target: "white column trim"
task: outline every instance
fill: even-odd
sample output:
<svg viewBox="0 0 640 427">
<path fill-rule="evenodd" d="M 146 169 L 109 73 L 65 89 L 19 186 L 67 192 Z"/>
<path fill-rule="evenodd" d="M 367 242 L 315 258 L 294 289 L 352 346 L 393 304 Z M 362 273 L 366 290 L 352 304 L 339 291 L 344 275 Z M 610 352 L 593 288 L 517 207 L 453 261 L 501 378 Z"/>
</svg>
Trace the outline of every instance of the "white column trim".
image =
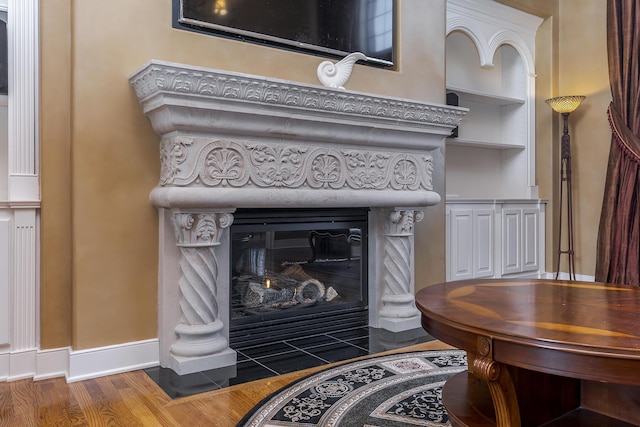
<svg viewBox="0 0 640 427">
<path fill-rule="evenodd" d="M 38 240 L 37 213 L 35 209 L 19 209 L 14 211 L 12 275 L 13 279 L 10 288 L 12 306 L 10 310 L 13 318 L 11 340 L 11 351 L 21 351 L 34 350 L 38 347 L 37 332 L 38 314 L 36 310 L 38 306 L 37 284 L 38 272 Z"/>
<path fill-rule="evenodd" d="M 39 320 L 39 210 L 40 204 L 38 143 L 39 69 L 39 0 L 0 0 L 0 10 L 7 10 L 8 72 L 9 86 L 8 103 L 8 200 L 0 201 L 0 208 L 9 220 L 10 228 L 8 239 L 9 254 L 0 253 L 0 264 L 8 264 L 8 284 L 0 282 L 6 289 L 0 290 L 0 294 L 7 294 L 9 323 L 8 340 L 0 349 L 0 379 L 15 379 L 36 377 L 38 372 Z"/>
<path fill-rule="evenodd" d="M 9 138 L 8 156 L 9 168 L 9 200 L 40 200 L 39 184 L 38 127 L 39 50 L 38 46 L 39 34 L 39 0 L 9 0 L 7 29 L 8 43 L 8 68 L 9 90 L 8 120 Z"/>
</svg>

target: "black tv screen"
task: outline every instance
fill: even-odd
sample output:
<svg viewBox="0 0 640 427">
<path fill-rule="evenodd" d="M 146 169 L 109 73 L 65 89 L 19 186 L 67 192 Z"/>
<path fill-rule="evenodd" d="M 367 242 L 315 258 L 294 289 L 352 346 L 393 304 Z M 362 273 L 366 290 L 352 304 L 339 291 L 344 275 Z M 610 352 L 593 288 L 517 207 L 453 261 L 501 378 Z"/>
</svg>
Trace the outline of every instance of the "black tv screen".
<svg viewBox="0 0 640 427">
<path fill-rule="evenodd" d="M 331 57 L 342 57 L 356 51 L 364 53 L 367 57 L 367 62 L 377 65 L 393 66 L 394 52 L 394 16 L 395 0 L 174 0 L 174 14 L 178 15 L 174 22 L 175 27 L 203 31 L 244 40 L 309 52 Z"/>
</svg>

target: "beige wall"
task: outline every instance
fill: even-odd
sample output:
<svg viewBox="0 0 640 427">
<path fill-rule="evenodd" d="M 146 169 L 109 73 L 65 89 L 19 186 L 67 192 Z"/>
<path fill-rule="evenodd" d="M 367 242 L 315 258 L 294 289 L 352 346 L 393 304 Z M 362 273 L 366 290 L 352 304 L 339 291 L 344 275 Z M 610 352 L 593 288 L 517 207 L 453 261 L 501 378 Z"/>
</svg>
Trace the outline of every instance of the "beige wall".
<svg viewBox="0 0 640 427">
<path fill-rule="evenodd" d="M 315 69 L 321 58 L 236 41 L 171 29 L 171 0 L 81 0 L 43 0 L 41 34 L 41 145 L 42 179 L 41 342 L 43 348 L 72 345 L 75 350 L 157 337 L 157 213 L 148 200 L 150 190 L 157 184 L 159 173 L 159 138 L 153 131 L 127 82 L 127 76 L 151 58 L 312 83 L 316 83 Z M 440 0 L 400 0 L 399 68 L 395 71 L 357 65 L 349 83 L 349 89 L 440 103 L 444 102 L 444 2 Z M 427 209 L 428 218 L 416 228 L 418 286 L 444 279 L 444 209 L 442 205 Z M 442 192 L 444 185 L 442 172 L 435 177 L 436 190 Z"/>
<path fill-rule="evenodd" d="M 40 126 L 42 193 L 41 317 L 41 344 L 44 349 L 69 345 L 81 349 L 155 337 L 157 301 L 157 213 L 148 200 L 150 190 L 157 184 L 159 173 L 158 137 L 144 116 L 126 77 L 151 58 L 314 83 L 318 57 L 171 29 L 171 0 L 109 0 L 42 0 L 41 5 L 41 122 Z M 571 115 L 571 133 L 573 141 L 577 269 L 579 274 L 594 275 L 595 247 L 610 137 L 605 111 L 610 100 L 606 55 L 605 0 L 586 2 L 579 0 L 500 0 L 546 18 L 537 38 L 537 178 L 541 197 L 550 199 L 547 221 L 547 271 L 555 270 L 555 219 L 560 122 L 543 100 L 561 94 L 585 94 L 588 98 L 580 109 Z M 397 71 L 357 66 L 348 85 L 349 89 L 434 102 L 444 102 L 444 0 L 400 0 L 399 62 Z M 416 225 L 416 289 L 445 279 L 444 205 L 425 208 L 426 219 Z M 436 172 L 434 189 L 443 194 L 444 175 Z M 441 152 L 436 159 L 436 171 L 444 164 Z"/>
<path fill-rule="evenodd" d="M 609 85 L 606 38 L 606 0 L 586 1 L 580 0 L 498 0 L 504 3 L 546 18 L 537 33 L 536 48 L 536 172 L 540 198 L 549 199 L 547 212 L 546 255 L 547 271 L 556 271 L 558 235 L 558 229 L 560 140 L 563 124 L 560 116 L 552 111 L 543 100 L 560 95 L 586 95 L 586 99 L 577 111 L 569 116 L 572 152 L 575 256 L 577 275 L 594 276 L 595 269 L 597 237 L 610 141 L 610 131 L 606 116 L 606 110 L 611 100 Z M 560 271 L 568 272 L 566 254 L 562 259 Z M 565 222 L 563 236 L 567 230 Z M 568 248 L 563 241 L 563 249 Z"/>
<path fill-rule="evenodd" d="M 71 90 L 70 57 L 70 13 L 69 0 L 49 0 L 41 2 L 41 90 L 40 118 L 41 122 L 41 189 L 42 197 L 41 220 L 41 291 L 40 295 L 41 343 L 42 348 L 52 348 L 68 346 L 71 342 L 72 297 L 71 276 L 72 272 L 71 241 L 71 126 L 70 103 Z"/>
<path fill-rule="evenodd" d="M 606 1 L 561 0 L 559 4 L 560 11 L 558 60 L 559 64 L 558 95 L 583 95 L 587 97 L 581 106 L 569 117 L 569 128 L 571 139 L 574 196 L 574 219 L 576 256 L 576 269 L 578 274 L 593 276 L 595 271 L 597 236 L 603 196 L 611 134 L 607 120 L 606 111 L 611 99 L 609 84 L 606 39 Z M 557 129 L 560 132 L 562 124 L 559 119 Z M 561 266 L 561 271 L 567 271 L 566 266 Z M 557 133 L 556 142 L 561 138 Z"/>
</svg>

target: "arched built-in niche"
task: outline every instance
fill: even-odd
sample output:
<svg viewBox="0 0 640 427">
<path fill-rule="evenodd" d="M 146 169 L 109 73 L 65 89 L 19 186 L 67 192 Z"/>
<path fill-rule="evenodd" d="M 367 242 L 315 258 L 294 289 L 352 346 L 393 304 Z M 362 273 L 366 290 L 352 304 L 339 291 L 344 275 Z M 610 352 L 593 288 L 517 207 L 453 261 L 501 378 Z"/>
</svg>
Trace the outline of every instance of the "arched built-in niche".
<svg viewBox="0 0 640 427">
<path fill-rule="evenodd" d="M 514 44 L 519 38 L 506 36 L 505 32 L 501 32 L 483 43 L 478 44 L 479 37 L 470 35 L 469 29 L 456 28 L 447 35 L 446 46 L 447 92 L 456 94 L 460 105 L 470 110 L 458 132 L 457 138 L 450 138 L 447 142 L 447 193 L 450 197 L 499 198 L 530 198 L 536 196 L 534 157 L 534 118 L 532 103 L 534 86 L 530 55 L 521 55 L 527 49 L 520 44 Z M 493 46 L 498 39 L 504 43 Z"/>
</svg>

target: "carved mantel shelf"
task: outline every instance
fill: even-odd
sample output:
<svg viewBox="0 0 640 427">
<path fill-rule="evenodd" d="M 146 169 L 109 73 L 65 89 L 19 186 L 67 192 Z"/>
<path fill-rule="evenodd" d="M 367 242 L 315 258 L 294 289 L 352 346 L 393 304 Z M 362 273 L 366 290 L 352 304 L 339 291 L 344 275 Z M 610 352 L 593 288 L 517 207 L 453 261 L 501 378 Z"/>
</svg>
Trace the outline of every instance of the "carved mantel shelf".
<svg viewBox="0 0 640 427">
<path fill-rule="evenodd" d="M 228 345 L 229 309 L 229 233 L 225 231 L 232 224 L 234 210 L 243 208 L 371 207 L 369 218 L 369 306 L 371 326 L 397 331 L 418 327 L 420 317 L 414 302 L 413 225 L 424 216 L 419 207 L 437 204 L 441 197 L 432 188 L 433 159 L 431 152 L 439 149 L 453 128 L 459 124 L 467 109 L 298 83 L 152 60 L 131 75 L 129 81 L 160 140 L 161 175 L 158 186 L 151 191 L 151 201 L 160 211 L 159 333 L 162 364 L 181 374 L 235 364 L 235 353 Z"/>
<path fill-rule="evenodd" d="M 340 206 L 387 206 L 424 206 L 438 203 L 441 197 L 433 191 L 431 180 L 432 162 L 429 152 L 440 147 L 444 139 L 461 120 L 466 109 L 340 90 L 261 77 L 169 63 L 153 60 L 130 76 L 130 81 L 155 131 L 161 136 L 162 175 L 159 187 L 152 192 L 152 201 L 156 206 L 169 208 L 184 206 L 215 207 L 263 207 L 264 188 L 271 189 L 272 204 L 283 207 L 302 202 L 307 206 L 323 206 L 328 198 Z M 216 188 L 216 201 L 206 200 L 212 188 Z M 313 197 L 304 197 L 308 190 L 313 190 Z"/>
</svg>

